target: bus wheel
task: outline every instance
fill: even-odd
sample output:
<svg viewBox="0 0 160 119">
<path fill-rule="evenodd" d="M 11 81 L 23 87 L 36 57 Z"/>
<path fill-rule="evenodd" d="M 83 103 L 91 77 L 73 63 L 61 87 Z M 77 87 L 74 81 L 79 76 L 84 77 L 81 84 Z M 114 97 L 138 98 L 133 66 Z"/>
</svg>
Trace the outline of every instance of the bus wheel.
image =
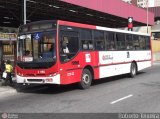
<svg viewBox="0 0 160 119">
<path fill-rule="evenodd" d="M 80 88 L 83 89 L 87 89 L 91 86 L 92 80 L 92 76 L 90 70 L 86 69 L 84 69 L 82 73 L 81 80 L 79 83 Z"/>
<path fill-rule="evenodd" d="M 130 72 L 130 77 L 133 78 L 136 76 L 137 72 L 137 67 L 135 63 L 131 63 Z"/>
</svg>

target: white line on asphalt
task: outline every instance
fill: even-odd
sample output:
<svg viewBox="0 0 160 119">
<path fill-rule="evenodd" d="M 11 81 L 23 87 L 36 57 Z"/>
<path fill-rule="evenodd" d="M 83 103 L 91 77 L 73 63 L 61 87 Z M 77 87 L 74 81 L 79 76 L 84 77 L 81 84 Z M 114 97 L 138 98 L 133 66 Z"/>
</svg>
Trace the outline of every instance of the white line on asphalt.
<svg viewBox="0 0 160 119">
<path fill-rule="evenodd" d="M 129 95 L 124 97 L 114 101 L 109 104 L 114 104 L 125 99 L 129 98 L 133 96 L 132 94 Z"/>
</svg>

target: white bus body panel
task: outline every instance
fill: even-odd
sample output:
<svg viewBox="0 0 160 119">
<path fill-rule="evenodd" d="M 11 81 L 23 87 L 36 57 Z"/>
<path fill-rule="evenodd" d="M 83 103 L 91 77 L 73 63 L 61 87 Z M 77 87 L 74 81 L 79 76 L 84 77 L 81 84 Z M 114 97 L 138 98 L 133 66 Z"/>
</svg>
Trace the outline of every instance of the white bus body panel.
<svg viewBox="0 0 160 119">
<path fill-rule="evenodd" d="M 147 68 L 151 66 L 151 51 L 100 51 L 99 54 L 99 67 L 100 65 L 99 72 L 99 78 L 109 77 L 112 76 L 119 75 L 123 74 L 130 73 L 130 67 L 132 62 L 135 61 L 137 64 L 138 71 L 142 70 L 143 69 Z M 128 54 L 129 52 L 129 56 L 127 56 Z"/>
</svg>

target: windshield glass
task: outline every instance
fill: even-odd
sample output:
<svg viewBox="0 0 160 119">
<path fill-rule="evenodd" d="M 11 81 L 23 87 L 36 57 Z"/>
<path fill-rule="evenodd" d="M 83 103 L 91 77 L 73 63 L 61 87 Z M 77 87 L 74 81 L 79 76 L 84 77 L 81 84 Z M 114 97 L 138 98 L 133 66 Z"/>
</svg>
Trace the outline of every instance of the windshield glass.
<svg viewBox="0 0 160 119">
<path fill-rule="evenodd" d="M 56 37 L 56 33 L 55 31 L 51 31 L 47 32 L 47 31 L 45 32 L 38 32 L 30 34 L 20 35 L 18 38 L 18 48 L 17 59 L 18 61 L 29 62 L 35 61 L 40 62 L 50 62 L 55 61 L 56 57 L 56 52 L 55 47 L 56 49 L 55 43 Z"/>
</svg>

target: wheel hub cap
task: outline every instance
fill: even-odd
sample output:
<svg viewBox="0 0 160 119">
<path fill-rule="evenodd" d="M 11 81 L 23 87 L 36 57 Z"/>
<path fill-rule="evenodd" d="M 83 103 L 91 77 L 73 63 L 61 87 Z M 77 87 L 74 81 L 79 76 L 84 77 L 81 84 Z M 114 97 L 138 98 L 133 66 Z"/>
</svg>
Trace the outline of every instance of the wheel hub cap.
<svg viewBox="0 0 160 119">
<path fill-rule="evenodd" d="M 85 74 L 83 76 L 83 82 L 86 84 L 90 83 L 89 82 L 89 75 Z"/>
</svg>

